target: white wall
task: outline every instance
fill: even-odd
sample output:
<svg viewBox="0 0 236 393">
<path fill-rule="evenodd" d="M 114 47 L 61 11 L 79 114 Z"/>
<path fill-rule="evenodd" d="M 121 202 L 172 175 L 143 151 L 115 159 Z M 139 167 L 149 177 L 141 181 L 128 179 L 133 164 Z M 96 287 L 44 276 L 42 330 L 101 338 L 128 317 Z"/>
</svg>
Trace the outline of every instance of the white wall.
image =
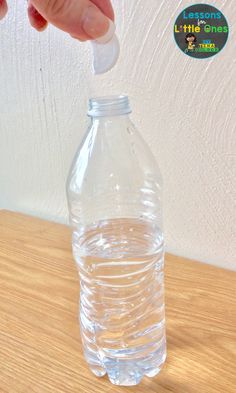
<svg viewBox="0 0 236 393">
<path fill-rule="evenodd" d="M 53 27 L 40 34 L 33 30 L 27 22 L 25 0 L 11 0 L 8 18 L 0 23 L 0 207 L 21 211 L 55 220 L 66 221 L 67 213 L 64 185 L 70 162 L 86 128 L 86 107 L 88 97 L 92 95 L 126 93 L 130 96 L 133 108 L 133 119 L 152 148 L 163 174 L 165 186 L 165 233 L 168 250 L 174 253 L 236 270 L 236 241 L 235 237 L 236 209 L 236 53 L 236 0 L 219 0 L 210 2 L 222 10 L 228 19 L 231 29 L 229 41 L 221 53 L 210 60 L 195 60 L 183 55 L 176 46 L 172 34 L 173 25 L 176 17 L 184 7 L 196 1 L 150 0 L 114 0 L 118 30 L 122 45 L 121 57 L 115 69 L 105 76 L 95 78 L 90 71 L 90 48 L 88 44 L 81 44 Z"/>
</svg>

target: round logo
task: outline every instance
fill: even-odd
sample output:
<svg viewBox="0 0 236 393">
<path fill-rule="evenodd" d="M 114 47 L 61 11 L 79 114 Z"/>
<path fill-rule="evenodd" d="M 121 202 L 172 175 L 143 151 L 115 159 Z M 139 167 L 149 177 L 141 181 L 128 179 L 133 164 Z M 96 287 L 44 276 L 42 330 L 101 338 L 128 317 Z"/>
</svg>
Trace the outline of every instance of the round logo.
<svg viewBox="0 0 236 393">
<path fill-rule="evenodd" d="M 229 27 L 225 16 L 216 8 L 207 4 L 197 4 L 190 6 L 183 10 L 176 20 L 174 27 L 174 35 L 176 42 L 179 47 L 185 54 L 194 58 L 198 58 L 203 59 L 211 57 L 215 55 L 221 51 L 225 45 L 227 41 L 229 33 Z"/>
</svg>

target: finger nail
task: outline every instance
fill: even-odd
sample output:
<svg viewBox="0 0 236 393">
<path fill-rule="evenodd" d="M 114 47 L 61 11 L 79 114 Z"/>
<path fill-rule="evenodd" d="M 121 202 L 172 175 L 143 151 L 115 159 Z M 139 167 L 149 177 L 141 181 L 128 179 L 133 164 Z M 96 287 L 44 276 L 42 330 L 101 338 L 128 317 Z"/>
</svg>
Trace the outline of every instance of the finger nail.
<svg viewBox="0 0 236 393">
<path fill-rule="evenodd" d="M 7 4 L 5 0 L 0 0 L 0 20 L 3 19 L 6 14 L 8 9 Z"/>
<path fill-rule="evenodd" d="M 114 23 L 109 19 L 109 27 L 107 31 L 103 36 L 96 38 L 96 41 L 99 43 L 104 44 L 110 41 L 113 37 L 115 33 L 116 27 Z"/>
<path fill-rule="evenodd" d="M 97 7 L 93 6 L 89 6 L 86 10 L 83 17 L 83 29 L 86 34 L 92 39 L 96 39 L 99 42 L 103 43 L 107 42 L 111 39 L 114 34 L 115 30 L 115 26 L 113 22 L 108 19 Z"/>
<path fill-rule="evenodd" d="M 48 24 L 46 20 L 42 16 L 34 7 L 34 6 L 30 4 L 28 8 L 28 14 L 31 25 L 38 31 L 44 31 L 46 28 Z"/>
</svg>

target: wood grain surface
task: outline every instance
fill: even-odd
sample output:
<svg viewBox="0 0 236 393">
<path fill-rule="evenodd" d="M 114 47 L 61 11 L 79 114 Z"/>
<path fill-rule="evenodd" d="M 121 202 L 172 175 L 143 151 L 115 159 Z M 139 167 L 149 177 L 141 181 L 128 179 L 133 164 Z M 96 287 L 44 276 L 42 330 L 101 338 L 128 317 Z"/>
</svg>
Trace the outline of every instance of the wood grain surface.
<svg viewBox="0 0 236 393">
<path fill-rule="evenodd" d="M 99 379 L 91 374 L 82 355 L 79 328 L 77 320 L 78 309 L 79 283 L 75 266 L 71 255 L 70 232 L 67 227 L 16 213 L 1 211 L 0 218 L 0 393 L 106 393 L 110 392 L 161 393 L 236 393 L 236 273 L 213 267 L 170 255 L 166 255 L 166 301 L 168 356 L 166 364 L 160 374 L 153 379 L 145 378 L 140 385 L 130 388 L 117 387 L 110 384 L 106 377 Z"/>
</svg>

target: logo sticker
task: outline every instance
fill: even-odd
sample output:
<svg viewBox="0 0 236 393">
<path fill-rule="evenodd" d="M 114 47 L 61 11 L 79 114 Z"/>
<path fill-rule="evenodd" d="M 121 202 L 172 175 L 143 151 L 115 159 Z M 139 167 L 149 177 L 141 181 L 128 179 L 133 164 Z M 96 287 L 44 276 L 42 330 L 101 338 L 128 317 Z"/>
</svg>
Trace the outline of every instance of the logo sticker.
<svg viewBox="0 0 236 393">
<path fill-rule="evenodd" d="M 225 16 L 216 8 L 207 4 L 195 4 L 184 9 L 177 18 L 174 27 L 174 36 L 177 44 L 181 51 L 190 57 L 203 59 L 211 57 L 215 55 L 221 51 L 225 45 L 227 41 L 229 33 L 229 27 Z"/>
</svg>

